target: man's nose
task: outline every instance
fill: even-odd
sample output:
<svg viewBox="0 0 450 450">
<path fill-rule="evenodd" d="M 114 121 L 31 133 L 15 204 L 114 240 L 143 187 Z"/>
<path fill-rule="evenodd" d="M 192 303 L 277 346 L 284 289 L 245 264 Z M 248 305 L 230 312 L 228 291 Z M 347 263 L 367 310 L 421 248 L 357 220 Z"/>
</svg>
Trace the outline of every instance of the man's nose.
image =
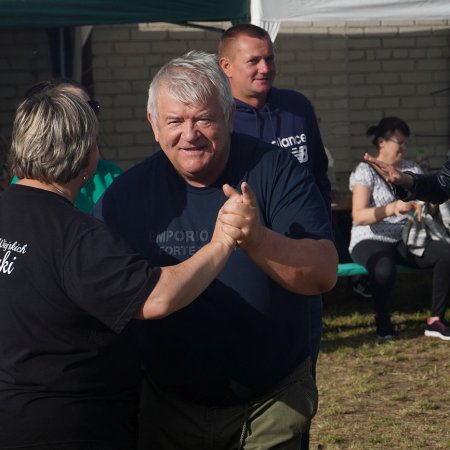
<svg viewBox="0 0 450 450">
<path fill-rule="evenodd" d="M 260 60 L 258 64 L 258 68 L 259 72 L 263 73 L 267 73 L 270 71 L 270 67 L 268 63 L 264 60 L 262 60 L 264 59 Z"/>
<path fill-rule="evenodd" d="M 183 138 L 188 141 L 191 141 L 195 139 L 198 135 L 198 131 L 194 122 L 188 121 L 186 121 L 183 125 L 182 134 Z"/>
</svg>

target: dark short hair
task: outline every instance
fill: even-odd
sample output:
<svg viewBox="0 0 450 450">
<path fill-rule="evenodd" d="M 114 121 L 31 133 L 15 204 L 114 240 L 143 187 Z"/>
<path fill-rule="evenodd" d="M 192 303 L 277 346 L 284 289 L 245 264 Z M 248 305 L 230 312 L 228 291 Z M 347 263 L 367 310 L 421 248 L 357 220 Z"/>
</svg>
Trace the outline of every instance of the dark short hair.
<svg viewBox="0 0 450 450">
<path fill-rule="evenodd" d="M 376 125 L 369 127 L 365 133 L 369 136 L 373 136 L 372 143 L 378 148 L 378 139 L 382 138 L 386 140 L 390 139 L 393 134 L 397 131 L 401 132 L 404 136 L 408 137 L 410 134 L 410 129 L 406 122 L 399 118 L 394 116 L 390 117 L 386 117 L 380 120 L 380 122 Z"/>
<path fill-rule="evenodd" d="M 238 24 L 233 26 L 229 28 L 223 33 L 219 42 L 219 47 L 218 52 L 220 57 L 228 42 L 235 39 L 241 35 L 244 35 L 252 38 L 263 39 L 267 39 L 271 40 L 268 32 L 264 29 L 258 26 L 248 23 L 243 24 Z"/>
</svg>

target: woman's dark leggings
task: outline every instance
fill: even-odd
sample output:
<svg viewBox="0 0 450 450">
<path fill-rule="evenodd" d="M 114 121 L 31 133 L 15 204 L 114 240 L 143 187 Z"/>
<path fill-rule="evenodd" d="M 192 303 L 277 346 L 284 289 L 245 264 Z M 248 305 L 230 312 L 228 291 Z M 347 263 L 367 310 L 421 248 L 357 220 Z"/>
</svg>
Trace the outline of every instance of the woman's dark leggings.
<svg viewBox="0 0 450 450">
<path fill-rule="evenodd" d="M 368 272 L 375 303 L 375 312 L 380 315 L 389 314 L 389 300 L 395 281 L 396 275 L 395 264 L 401 264 L 409 267 L 422 269 L 433 268 L 431 316 L 444 316 L 450 289 L 450 244 L 439 241 L 430 241 L 421 257 L 416 256 L 408 251 L 403 241 L 394 244 L 373 240 L 364 240 L 357 244 L 351 252 L 352 259 L 366 268 Z"/>
</svg>

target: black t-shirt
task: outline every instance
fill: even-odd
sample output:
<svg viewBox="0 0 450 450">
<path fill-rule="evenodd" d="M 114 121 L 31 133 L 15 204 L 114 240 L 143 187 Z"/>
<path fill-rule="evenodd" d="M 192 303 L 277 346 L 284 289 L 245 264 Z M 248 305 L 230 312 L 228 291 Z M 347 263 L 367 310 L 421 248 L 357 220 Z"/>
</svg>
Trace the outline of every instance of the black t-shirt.
<svg viewBox="0 0 450 450">
<path fill-rule="evenodd" d="M 159 271 L 152 269 L 148 262 L 137 255 L 101 222 L 73 207 L 67 200 L 51 192 L 14 184 L 0 195 L 0 448 L 11 448 L 47 444 L 59 445 L 96 444 L 111 448 L 132 446 L 136 433 L 137 398 L 140 375 L 139 358 L 132 339 L 133 330 L 130 321 L 155 284 Z"/>
</svg>

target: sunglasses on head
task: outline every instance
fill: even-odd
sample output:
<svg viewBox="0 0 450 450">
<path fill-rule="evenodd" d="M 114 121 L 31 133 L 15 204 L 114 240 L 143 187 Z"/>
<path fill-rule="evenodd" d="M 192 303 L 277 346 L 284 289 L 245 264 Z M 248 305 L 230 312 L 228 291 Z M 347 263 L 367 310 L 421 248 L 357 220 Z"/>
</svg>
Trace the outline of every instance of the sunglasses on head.
<svg viewBox="0 0 450 450">
<path fill-rule="evenodd" d="M 98 101 L 94 100 L 88 100 L 87 102 L 97 116 L 99 115 L 100 109 L 100 105 Z"/>
</svg>

